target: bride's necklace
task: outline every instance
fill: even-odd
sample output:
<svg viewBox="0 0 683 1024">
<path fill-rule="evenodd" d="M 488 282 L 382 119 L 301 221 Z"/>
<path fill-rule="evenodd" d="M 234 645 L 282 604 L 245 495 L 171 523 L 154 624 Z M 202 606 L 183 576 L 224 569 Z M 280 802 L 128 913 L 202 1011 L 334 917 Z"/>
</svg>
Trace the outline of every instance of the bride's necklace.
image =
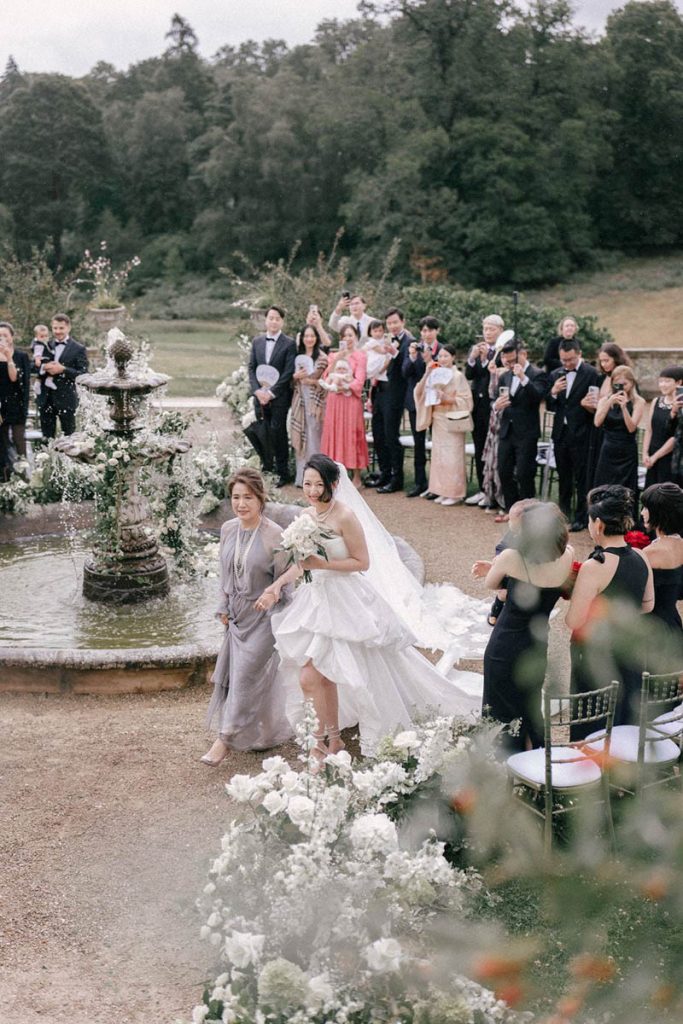
<svg viewBox="0 0 683 1024">
<path fill-rule="evenodd" d="M 255 527 L 248 529 L 238 528 L 234 557 L 234 569 L 235 575 L 239 578 L 243 576 L 245 571 L 248 557 L 260 525 L 260 518 Z M 243 551 L 243 540 L 247 532 L 251 534 L 248 542 Z"/>
<path fill-rule="evenodd" d="M 322 513 L 316 512 L 316 517 L 319 522 L 325 522 L 331 513 L 337 500 L 333 498 L 330 503 L 329 507 L 326 511 Z"/>
</svg>

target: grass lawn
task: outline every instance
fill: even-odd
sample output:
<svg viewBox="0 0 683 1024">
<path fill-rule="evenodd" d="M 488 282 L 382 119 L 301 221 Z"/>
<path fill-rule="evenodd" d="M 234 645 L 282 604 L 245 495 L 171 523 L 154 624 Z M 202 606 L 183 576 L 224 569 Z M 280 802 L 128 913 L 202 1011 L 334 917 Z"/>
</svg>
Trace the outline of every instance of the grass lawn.
<svg viewBox="0 0 683 1024">
<path fill-rule="evenodd" d="M 680 311 L 683 306 L 683 254 L 674 254 L 665 257 L 632 259 L 621 259 L 615 268 L 587 275 L 577 275 L 568 282 L 545 289 L 526 293 L 528 298 L 539 304 L 551 304 L 566 308 L 569 313 L 596 315 L 601 323 L 611 331 L 616 341 L 626 349 L 642 347 L 652 348 L 683 346 L 680 328 Z"/>
<path fill-rule="evenodd" d="M 168 395 L 173 396 L 193 397 L 204 396 L 213 397 L 216 387 L 226 376 L 240 365 L 240 353 L 233 339 L 235 327 L 222 322 L 182 320 L 163 321 L 159 320 L 135 320 L 135 332 L 148 338 L 152 348 L 152 366 L 156 371 L 169 374 L 173 379 L 168 387 Z"/>
</svg>

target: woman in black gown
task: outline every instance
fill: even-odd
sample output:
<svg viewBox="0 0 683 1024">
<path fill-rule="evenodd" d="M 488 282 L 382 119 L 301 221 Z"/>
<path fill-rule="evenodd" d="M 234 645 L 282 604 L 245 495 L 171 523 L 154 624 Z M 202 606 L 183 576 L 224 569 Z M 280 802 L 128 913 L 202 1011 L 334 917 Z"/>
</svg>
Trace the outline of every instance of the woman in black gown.
<svg viewBox="0 0 683 1024">
<path fill-rule="evenodd" d="M 595 487 L 614 484 L 629 488 L 636 495 L 638 480 L 637 429 L 645 410 L 645 400 L 638 394 L 634 375 L 629 367 L 621 366 L 612 371 L 610 392 L 599 400 L 595 416 L 595 426 L 602 431 L 602 441 L 593 481 Z"/>
<path fill-rule="evenodd" d="M 653 571 L 655 603 L 652 614 L 672 632 L 679 640 L 683 639 L 681 618 L 676 605 L 683 596 L 683 540 L 681 536 L 683 529 L 683 489 L 671 482 L 664 482 L 647 487 L 642 493 L 642 516 L 647 529 L 655 533 L 655 541 L 643 552 Z"/>
<path fill-rule="evenodd" d="M 521 718 L 521 725 L 518 735 L 505 737 L 506 751 L 512 752 L 541 746 L 543 741 L 540 694 L 545 675 L 547 656 L 548 619 L 571 572 L 574 551 L 568 544 L 567 522 L 557 506 L 551 503 L 539 503 L 523 512 L 516 545 L 501 552 L 492 563 L 486 578 L 486 586 L 493 590 L 498 590 L 507 576 L 507 599 L 493 629 L 484 657 L 483 713 L 506 724 Z"/>
<path fill-rule="evenodd" d="M 0 327 L 0 479 L 8 477 L 11 471 L 9 455 L 10 443 L 14 446 L 19 456 L 25 458 L 27 454 L 26 441 L 26 423 L 29 406 L 30 382 L 30 360 L 26 353 L 16 348 L 14 344 L 15 332 L 11 324 L 1 321 Z"/>
<path fill-rule="evenodd" d="M 661 371 L 658 381 L 660 395 L 650 403 L 643 447 L 646 471 L 645 487 L 672 480 L 672 455 L 676 422 L 672 415 L 677 388 L 683 381 L 683 367 L 671 366 Z"/>
<path fill-rule="evenodd" d="M 627 488 L 615 484 L 593 488 L 588 495 L 589 532 L 597 547 L 579 569 L 565 623 L 572 632 L 570 647 L 571 659 L 571 693 L 579 693 L 605 686 L 613 679 L 621 680 L 615 725 L 638 721 L 637 701 L 640 691 L 647 629 L 643 629 L 642 613 L 652 612 L 654 604 L 653 572 L 642 552 L 627 545 L 623 535 L 633 527 L 632 509 L 633 495 Z M 581 739 L 594 729 L 592 722 L 587 728 L 573 727 L 571 740 Z"/>
</svg>

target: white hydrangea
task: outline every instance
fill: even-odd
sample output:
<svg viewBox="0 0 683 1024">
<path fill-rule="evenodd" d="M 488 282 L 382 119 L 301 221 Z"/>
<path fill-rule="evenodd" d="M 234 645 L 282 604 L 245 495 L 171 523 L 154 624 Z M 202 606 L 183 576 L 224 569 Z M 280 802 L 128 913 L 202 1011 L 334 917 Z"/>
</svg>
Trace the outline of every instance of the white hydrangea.
<svg viewBox="0 0 683 1024">
<path fill-rule="evenodd" d="M 396 827 L 385 813 L 369 813 L 360 816 L 353 821 L 350 831 L 350 838 L 354 851 L 362 856 L 386 855 L 398 849 L 398 836 Z"/>
</svg>

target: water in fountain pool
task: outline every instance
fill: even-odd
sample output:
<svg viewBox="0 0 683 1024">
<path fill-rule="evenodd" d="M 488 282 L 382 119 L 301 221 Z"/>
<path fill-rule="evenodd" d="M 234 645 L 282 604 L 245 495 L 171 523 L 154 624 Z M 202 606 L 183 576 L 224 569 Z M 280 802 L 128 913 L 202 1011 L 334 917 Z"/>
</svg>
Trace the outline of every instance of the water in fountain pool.
<svg viewBox="0 0 683 1024">
<path fill-rule="evenodd" d="M 199 577 L 188 582 L 176 582 L 168 596 L 142 604 L 112 607 L 89 601 L 82 594 L 83 565 L 91 545 L 86 533 L 74 538 L 49 536 L 0 546 L 0 593 L 6 596 L 0 602 L 0 646 L 27 648 L 32 647 L 59 649 L 114 649 L 160 647 L 185 644 L 213 644 L 220 640 L 223 628 L 214 617 L 218 593 L 218 582 L 215 578 Z"/>
</svg>

